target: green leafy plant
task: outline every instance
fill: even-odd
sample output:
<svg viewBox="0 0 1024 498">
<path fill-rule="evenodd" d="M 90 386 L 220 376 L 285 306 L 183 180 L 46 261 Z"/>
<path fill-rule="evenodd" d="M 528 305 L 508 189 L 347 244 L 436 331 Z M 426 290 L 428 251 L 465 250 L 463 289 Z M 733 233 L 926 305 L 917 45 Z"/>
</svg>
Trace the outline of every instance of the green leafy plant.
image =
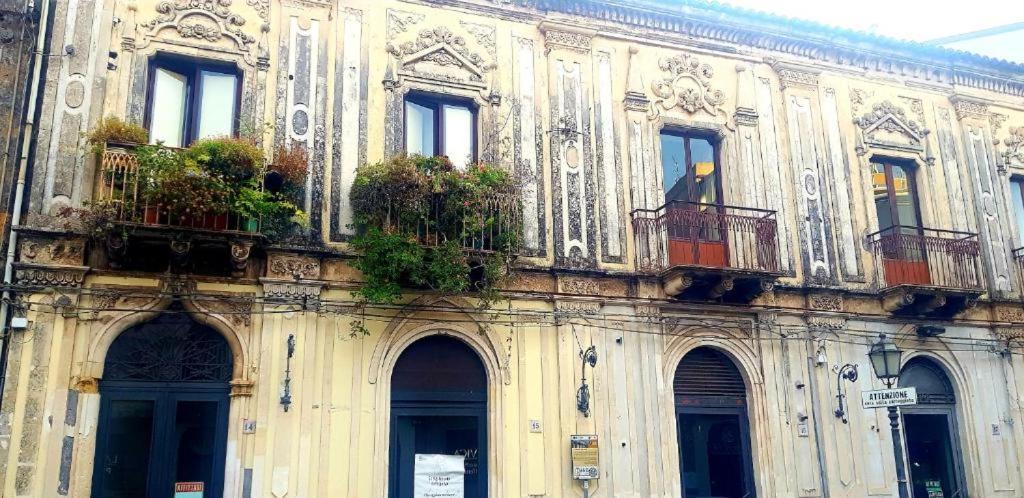
<svg viewBox="0 0 1024 498">
<path fill-rule="evenodd" d="M 392 303 L 400 299 L 402 287 L 428 288 L 446 294 L 477 292 L 484 306 L 497 298 L 496 288 L 508 273 L 507 269 L 518 248 L 517 224 L 518 201 L 498 203 L 499 196 L 516 191 L 512 179 L 504 170 L 486 165 L 478 165 L 459 172 L 444 157 L 399 156 L 383 162 L 358 168 L 350 199 L 354 213 L 355 236 L 351 243 L 360 254 L 353 265 L 364 273 L 364 284 L 358 293 L 368 303 Z"/>
<path fill-rule="evenodd" d="M 102 151 L 108 143 L 135 144 L 146 144 L 149 139 L 148 130 L 136 124 L 127 122 L 116 116 L 109 116 L 104 118 L 86 134 L 86 140 L 94 154 Z"/>
<path fill-rule="evenodd" d="M 111 233 L 115 233 L 119 229 L 123 230 L 117 223 L 122 205 L 111 201 L 98 201 L 94 202 L 85 202 L 82 207 L 78 208 L 63 205 L 56 216 L 64 221 L 64 228 L 71 231 L 84 234 L 96 240 L 101 240 Z"/>
<path fill-rule="evenodd" d="M 199 140 L 194 143 L 183 152 L 183 158 L 188 163 L 193 163 L 200 169 L 212 175 L 221 177 L 223 180 L 240 184 L 257 177 L 264 171 L 264 155 L 262 150 L 251 142 L 240 138 L 226 137 L 218 137 Z"/>
</svg>

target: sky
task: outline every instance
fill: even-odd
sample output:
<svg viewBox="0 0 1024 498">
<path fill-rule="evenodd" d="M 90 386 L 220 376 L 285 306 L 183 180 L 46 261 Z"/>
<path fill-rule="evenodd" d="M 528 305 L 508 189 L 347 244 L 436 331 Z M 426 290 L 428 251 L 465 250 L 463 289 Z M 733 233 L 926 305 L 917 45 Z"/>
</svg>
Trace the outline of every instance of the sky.
<svg viewBox="0 0 1024 498">
<path fill-rule="evenodd" d="M 1024 0 L 780 0 L 718 0 L 723 3 L 754 10 L 814 21 L 906 40 L 923 41 L 1024 21 Z"/>
</svg>

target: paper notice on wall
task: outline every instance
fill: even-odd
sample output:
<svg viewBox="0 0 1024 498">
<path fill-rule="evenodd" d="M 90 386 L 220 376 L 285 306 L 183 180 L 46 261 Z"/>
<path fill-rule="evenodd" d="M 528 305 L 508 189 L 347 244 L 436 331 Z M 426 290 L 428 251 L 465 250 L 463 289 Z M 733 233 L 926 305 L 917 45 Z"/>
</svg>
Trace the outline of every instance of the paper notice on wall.
<svg viewBox="0 0 1024 498">
<path fill-rule="evenodd" d="M 464 498 L 465 474 L 465 455 L 415 454 L 414 481 L 414 498 Z"/>
</svg>

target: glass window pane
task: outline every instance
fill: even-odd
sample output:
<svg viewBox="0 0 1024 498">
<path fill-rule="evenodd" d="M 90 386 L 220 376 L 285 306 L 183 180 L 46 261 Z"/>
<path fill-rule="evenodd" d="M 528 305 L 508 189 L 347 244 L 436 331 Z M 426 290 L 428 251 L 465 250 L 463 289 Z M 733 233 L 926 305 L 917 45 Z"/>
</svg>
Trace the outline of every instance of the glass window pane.
<svg viewBox="0 0 1024 498">
<path fill-rule="evenodd" d="M 1024 246 L 1024 180 L 1020 179 L 1015 179 L 1011 184 L 1011 189 L 1013 209 L 1018 231 L 1018 247 Z"/>
<path fill-rule="evenodd" d="M 713 145 L 705 139 L 691 138 L 689 142 L 694 175 L 696 202 L 713 204 L 717 202 L 717 188 L 718 178 Z"/>
<path fill-rule="evenodd" d="M 200 75 L 200 94 L 199 122 L 197 139 L 218 136 L 229 136 L 233 134 L 237 111 L 235 107 L 237 91 L 237 79 L 236 75 L 207 71 L 202 71 Z"/>
<path fill-rule="evenodd" d="M 96 495 L 113 498 L 131 498 L 146 496 L 152 437 L 154 412 L 154 403 L 150 400 L 112 400 L 102 408 L 108 411 L 106 423 L 102 427 L 106 444 L 105 451 L 98 453 L 102 460 L 95 463 L 102 466 L 102 477 Z"/>
<path fill-rule="evenodd" d="M 686 178 L 687 169 L 685 161 L 684 138 L 668 134 L 661 134 L 661 159 L 663 171 L 665 202 L 676 200 L 681 201 L 689 201 L 689 196 Z"/>
<path fill-rule="evenodd" d="M 155 144 L 162 143 L 167 146 L 178 147 L 183 146 L 183 137 L 185 117 L 185 109 L 187 93 L 187 77 L 161 68 L 157 68 L 154 77 L 153 94 L 151 98 L 150 141 Z"/>
<path fill-rule="evenodd" d="M 919 224 L 913 192 L 912 177 L 903 167 L 896 165 L 891 166 L 893 185 L 894 197 L 893 201 L 896 205 L 899 225 L 906 227 L 918 227 Z"/>
<path fill-rule="evenodd" d="M 875 203 L 879 230 L 885 230 L 893 226 L 887 186 L 884 165 L 872 163 L 872 190 Z"/>
<path fill-rule="evenodd" d="M 442 109 L 444 121 L 444 153 L 452 163 L 455 168 L 462 170 L 473 160 L 473 117 L 472 112 L 468 107 L 445 104 Z"/>
<path fill-rule="evenodd" d="M 405 107 L 406 152 L 410 154 L 420 154 L 426 156 L 435 156 L 434 145 L 435 141 L 434 120 L 434 110 L 412 102 L 407 101 Z"/>
</svg>

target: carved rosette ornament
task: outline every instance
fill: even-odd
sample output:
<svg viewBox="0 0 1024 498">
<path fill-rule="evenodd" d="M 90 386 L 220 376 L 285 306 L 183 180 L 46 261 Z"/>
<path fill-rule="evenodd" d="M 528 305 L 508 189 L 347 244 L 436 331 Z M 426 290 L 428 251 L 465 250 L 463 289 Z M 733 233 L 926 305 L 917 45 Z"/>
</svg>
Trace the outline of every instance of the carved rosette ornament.
<svg viewBox="0 0 1024 498">
<path fill-rule="evenodd" d="M 269 255 L 270 260 L 268 266 L 267 276 L 273 278 L 280 278 L 298 280 L 314 280 L 320 278 L 321 265 L 319 259 L 313 257 L 288 254 L 273 253 Z"/>
<path fill-rule="evenodd" d="M 699 60 L 688 54 L 681 54 L 676 56 L 663 58 L 659 62 L 659 68 L 665 73 L 663 78 L 652 83 L 651 89 L 656 98 L 648 115 L 651 120 L 658 118 L 662 112 L 678 108 L 690 114 L 702 111 L 712 115 L 726 114 L 722 107 L 726 98 L 722 91 L 713 87 L 714 70 L 712 66 Z"/>
</svg>

